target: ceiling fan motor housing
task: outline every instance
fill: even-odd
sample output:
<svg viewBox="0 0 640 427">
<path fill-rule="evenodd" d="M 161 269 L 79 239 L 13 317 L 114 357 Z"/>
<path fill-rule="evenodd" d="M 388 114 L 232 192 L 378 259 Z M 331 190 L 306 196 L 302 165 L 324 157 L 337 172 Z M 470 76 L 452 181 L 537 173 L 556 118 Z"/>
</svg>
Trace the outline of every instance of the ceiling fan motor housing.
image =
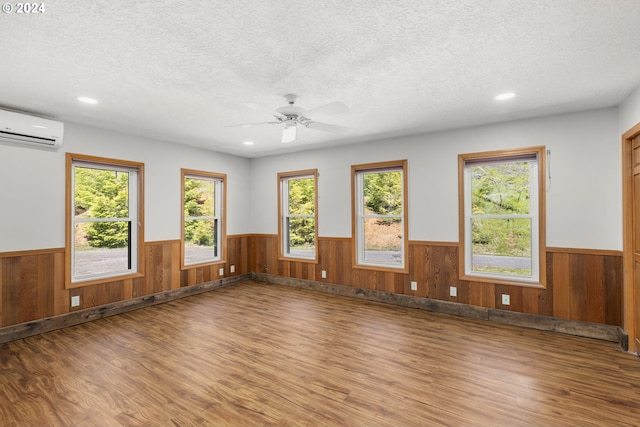
<svg viewBox="0 0 640 427">
<path fill-rule="evenodd" d="M 293 105 L 298 97 L 297 95 L 293 94 L 288 94 L 284 96 L 284 97 L 289 104 L 292 105 Z"/>
</svg>

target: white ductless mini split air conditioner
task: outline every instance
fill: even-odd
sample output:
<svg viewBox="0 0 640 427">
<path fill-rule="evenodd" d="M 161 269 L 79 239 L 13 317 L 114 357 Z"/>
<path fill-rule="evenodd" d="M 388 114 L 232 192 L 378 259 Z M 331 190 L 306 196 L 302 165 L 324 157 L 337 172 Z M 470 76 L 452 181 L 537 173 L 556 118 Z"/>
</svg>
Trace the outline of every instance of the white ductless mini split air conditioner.
<svg viewBox="0 0 640 427">
<path fill-rule="evenodd" d="M 14 145 L 21 145 L 40 148 L 56 149 L 63 144 L 64 123 L 37 117 L 26 114 L 4 110 L 0 110 L 0 142 L 7 143 Z"/>
</svg>

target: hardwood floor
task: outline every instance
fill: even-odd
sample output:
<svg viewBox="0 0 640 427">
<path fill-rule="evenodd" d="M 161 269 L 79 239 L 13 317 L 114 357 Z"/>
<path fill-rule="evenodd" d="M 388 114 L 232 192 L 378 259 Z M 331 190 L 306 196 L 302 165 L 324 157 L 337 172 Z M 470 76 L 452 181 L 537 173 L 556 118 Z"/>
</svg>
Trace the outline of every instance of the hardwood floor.
<svg viewBox="0 0 640 427">
<path fill-rule="evenodd" d="M 0 422 L 2 426 L 246 426 L 251 425 L 460 426 L 640 426 L 640 361 L 611 343 L 501 325 L 322 294 L 293 288 L 249 282 L 18 341 L 0 345 Z"/>
</svg>

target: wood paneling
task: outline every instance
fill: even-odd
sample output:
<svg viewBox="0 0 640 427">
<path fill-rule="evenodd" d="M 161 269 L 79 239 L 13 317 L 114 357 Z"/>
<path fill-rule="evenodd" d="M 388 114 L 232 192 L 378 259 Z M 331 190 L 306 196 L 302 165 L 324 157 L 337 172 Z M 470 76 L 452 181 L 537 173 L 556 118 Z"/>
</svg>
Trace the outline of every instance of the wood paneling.
<svg viewBox="0 0 640 427">
<path fill-rule="evenodd" d="M 276 255 L 268 253 L 277 247 L 277 235 L 257 235 L 251 248 L 252 265 L 256 266 L 255 272 L 266 273 L 299 279 L 313 280 L 365 289 L 391 292 L 523 313 L 622 326 L 622 259 L 619 252 L 579 249 L 574 252 L 570 249 L 555 248 L 546 254 L 547 287 L 543 288 L 464 281 L 458 280 L 458 245 L 448 243 L 410 241 L 409 248 L 409 274 L 351 268 L 351 240 L 347 238 L 318 238 L 319 261 L 314 272 L 308 269 L 308 263 L 289 261 L 274 262 Z M 510 305 L 502 305 L 502 293 L 510 296 Z M 449 291 L 450 286 L 457 286 L 457 297 L 451 297 Z M 417 281 L 418 291 L 410 291 L 410 281 Z M 262 266 L 275 264 L 278 268 L 266 270 Z M 321 279 L 321 270 L 327 271 L 327 279 Z"/>
<path fill-rule="evenodd" d="M 145 243 L 144 264 L 145 276 L 131 279 L 118 280 L 70 289 L 64 287 L 64 266 L 65 258 L 64 249 L 24 251 L 0 254 L 0 327 L 22 323 L 125 300 L 219 279 L 218 268 L 225 268 L 225 277 L 249 273 L 249 251 L 252 237 L 248 235 L 232 236 L 227 237 L 228 262 L 180 271 L 180 240 L 149 242 Z M 70 308 L 70 296 L 80 296 L 80 307 Z M 235 264 L 236 273 L 230 274 L 228 265 Z"/>
<path fill-rule="evenodd" d="M 178 288 L 180 286 L 179 277 L 180 265 L 179 261 L 180 253 L 180 241 L 164 241 L 147 243 L 145 253 L 146 273 L 145 277 L 133 279 L 132 295 L 128 298 L 141 296 Z"/>
<path fill-rule="evenodd" d="M 409 274 L 352 268 L 351 238 L 318 238 L 318 264 L 278 259 L 277 235 L 230 235 L 227 239 L 227 257 L 224 263 L 180 270 L 180 240 L 145 243 L 145 276 L 68 290 L 64 290 L 64 253 L 62 249 L 30 251 L 0 255 L 0 326 L 6 326 L 70 312 L 70 295 L 80 295 L 82 304 L 76 310 L 88 308 L 219 279 L 225 277 L 257 272 L 405 295 L 409 295 L 503 310 L 620 326 L 622 322 L 622 257 L 610 251 L 587 251 L 582 249 L 575 253 L 556 248 L 547 253 L 547 289 L 458 280 L 458 245 L 448 243 L 410 241 L 408 258 Z M 508 307 L 501 304 L 502 293 L 510 294 L 511 303 Z M 457 297 L 449 297 L 449 286 L 457 286 Z M 418 282 L 418 291 L 410 291 L 410 281 Z M 225 276 L 219 276 L 219 268 L 225 268 Z M 235 273 L 229 273 L 230 264 L 236 267 Z M 323 270 L 327 272 L 326 280 L 320 275 Z"/>
<path fill-rule="evenodd" d="M 176 275 L 180 287 L 191 286 L 197 284 L 221 279 L 225 277 L 235 276 L 250 273 L 249 251 L 251 250 L 252 240 L 251 235 L 233 235 L 227 237 L 225 246 L 226 252 L 225 260 L 214 264 L 199 266 L 188 266 L 178 273 Z M 235 273 L 230 273 L 230 266 L 233 265 L 235 269 Z M 180 242 L 178 242 L 178 259 L 180 256 Z M 223 269 L 223 275 L 220 274 L 220 269 Z"/>
<path fill-rule="evenodd" d="M 131 298 L 131 295 L 126 295 L 125 292 L 124 279 L 116 281 L 98 284 L 70 290 L 70 296 L 80 296 L 80 306 L 71 308 L 70 311 L 74 311 L 86 308 L 94 307 L 111 303 Z"/>
<path fill-rule="evenodd" d="M 0 351 L 0 424 L 8 426 L 479 426 L 637 426 L 640 419 L 640 372 L 637 358 L 619 351 L 614 343 L 514 327 L 407 308 L 338 297 L 282 286 L 248 282 L 222 289 L 2 345 Z"/>
<path fill-rule="evenodd" d="M 622 260 L 621 256 L 578 254 L 567 254 L 553 253 L 553 316 L 564 318 L 622 326 Z"/>
<path fill-rule="evenodd" d="M 230 276 L 247 274 L 251 272 L 250 265 L 250 259 L 249 255 L 251 240 L 252 239 L 251 235 L 231 235 L 227 237 L 227 261 L 228 266 L 235 265 L 235 272 L 231 273 L 227 268 L 227 275 Z"/>
<path fill-rule="evenodd" d="M 251 237 L 250 252 L 250 259 L 251 271 L 263 273 L 278 274 L 279 267 L 278 258 L 278 236 L 269 234 L 256 234 Z"/>
<path fill-rule="evenodd" d="M 55 315 L 60 308 L 59 298 L 67 293 L 61 289 L 56 290 L 55 286 L 63 287 L 64 269 L 64 249 L 53 249 L 49 251 L 40 250 L 33 253 L 27 251 L 7 256 L 0 257 L 0 327 L 39 319 Z"/>
</svg>

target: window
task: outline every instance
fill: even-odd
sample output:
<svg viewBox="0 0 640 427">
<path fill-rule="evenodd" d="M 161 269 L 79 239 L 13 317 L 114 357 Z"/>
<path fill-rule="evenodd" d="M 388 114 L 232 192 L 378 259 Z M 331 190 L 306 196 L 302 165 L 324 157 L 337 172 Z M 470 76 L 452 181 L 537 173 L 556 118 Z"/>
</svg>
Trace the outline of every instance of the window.
<svg viewBox="0 0 640 427">
<path fill-rule="evenodd" d="M 182 229 L 182 261 L 183 267 L 191 265 L 218 262 L 222 260 L 222 252 L 224 228 L 224 204 L 226 175 L 206 172 L 182 169 L 182 198 L 183 202 Z"/>
<path fill-rule="evenodd" d="M 538 285 L 544 284 L 545 272 L 545 233 L 544 208 L 545 204 L 544 157 L 544 146 L 526 149 L 459 155 L 459 163 L 461 206 L 460 218 L 461 244 L 460 270 L 468 280 L 487 281 L 494 283 L 520 283 Z"/>
<path fill-rule="evenodd" d="M 67 266 L 67 287 L 76 287 L 107 280 L 116 277 L 139 274 L 142 267 L 141 263 L 142 229 L 142 200 L 143 164 L 109 159 L 72 154 L 67 153 L 67 222 L 68 226 L 66 240 Z"/>
<path fill-rule="evenodd" d="M 407 247 L 406 190 L 406 173 L 407 161 L 399 161 L 352 166 L 353 198 L 352 208 L 353 212 L 354 242 L 354 256 L 355 266 L 363 267 L 381 268 L 406 269 L 405 256 Z"/>
<path fill-rule="evenodd" d="M 317 170 L 312 170 L 282 173 L 278 174 L 279 188 L 278 196 L 279 200 L 279 215 L 280 219 L 279 226 L 280 256 L 284 257 L 299 258 L 313 261 L 317 260 L 316 242 L 317 230 Z"/>
</svg>

